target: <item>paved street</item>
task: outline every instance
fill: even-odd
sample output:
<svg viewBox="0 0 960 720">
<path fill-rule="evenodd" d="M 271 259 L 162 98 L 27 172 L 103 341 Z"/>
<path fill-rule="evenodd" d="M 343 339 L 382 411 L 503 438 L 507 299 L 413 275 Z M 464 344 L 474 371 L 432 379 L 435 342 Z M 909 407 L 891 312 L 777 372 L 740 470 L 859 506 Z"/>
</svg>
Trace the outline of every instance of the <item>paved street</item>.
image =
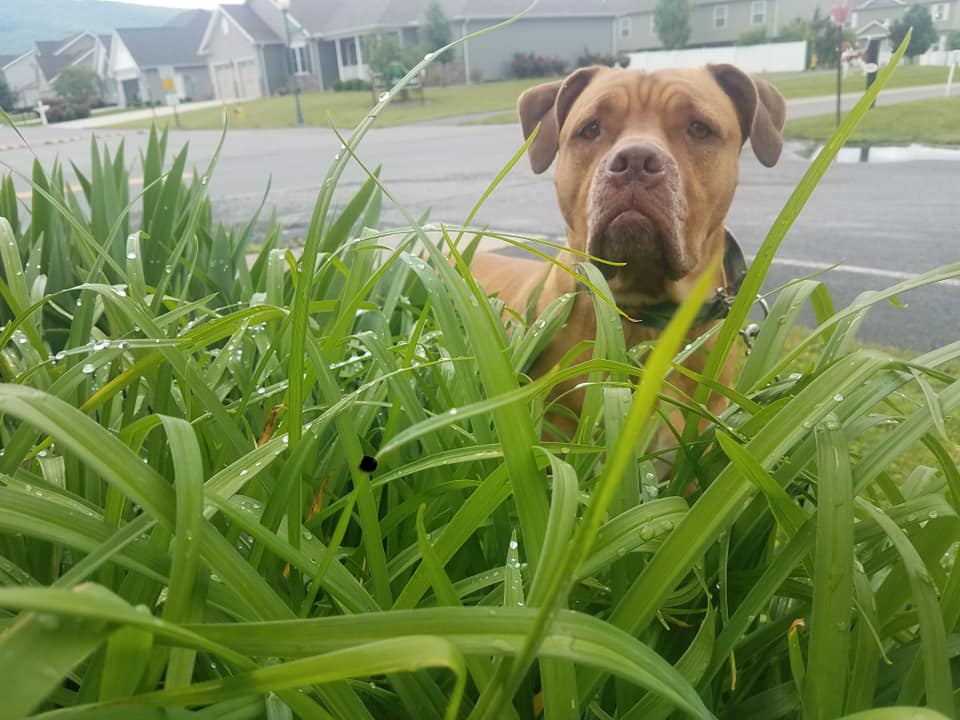
<svg viewBox="0 0 960 720">
<path fill-rule="evenodd" d="M 847 304 L 860 292 L 885 288 L 915 273 L 960 260 L 960 219 L 958 215 L 959 161 L 955 159 L 926 159 L 891 163 L 840 163 L 831 168 L 785 241 L 768 282 L 769 288 L 837 262 L 845 265 L 824 277 L 839 308 Z M 361 158 L 370 165 L 383 164 L 383 179 L 397 199 L 416 215 L 432 208 L 433 221 L 461 222 L 494 176 L 521 144 L 517 126 L 464 126 L 435 124 L 428 127 L 407 126 L 371 131 L 361 147 Z M 294 238 L 304 232 L 323 174 L 340 144 L 330 130 L 237 131 L 229 133 L 220 163 L 209 187 L 219 217 L 229 222 L 244 222 L 258 202 L 271 175 L 273 184 L 269 202 Z M 864 330 L 866 339 L 926 349 L 960 338 L 960 280 L 912 293 L 901 298 L 910 308 L 877 307 Z M 773 221 L 810 162 L 798 146 L 791 146 L 777 167 L 765 170 L 747 150 L 743 156 L 741 182 L 728 223 L 749 255 L 756 251 Z M 499 229 L 541 235 L 557 239 L 565 229 L 553 200 L 552 173 L 534 177 L 525 161 L 516 167 L 483 207 L 475 222 Z M 75 130 L 31 129 L 26 135 L 46 167 L 54 157 L 73 160 L 81 168 L 88 167 L 89 137 Z M 171 134 L 171 149 L 190 142 L 190 159 L 200 168 L 208 162 L 219 136 L 215 131 L 196 131 Z M 125 136 L 132 177 L 139 177 L 138 155 L 147 138 L 143 131 L 116 131 L 106 128 L 99 134 L 113 146 Z M 28 174 L 32 157 L 24 148 L 0 151 L 0 163 Z M 830 98 L 791 102 L 791 116 L 829 112 L 833 102 Z M 343 202 L 363 181 L 363 172 L 356 166 L 349 168 L 338 197 Z M 944 91 L 926 88 L 892 93 L 881 103 Z M 401 214 L 385 203 L 384 224 L 402 224 Z M 0 143 L 19 144 L 10 130 L 1 130 Z"/>
</svg>

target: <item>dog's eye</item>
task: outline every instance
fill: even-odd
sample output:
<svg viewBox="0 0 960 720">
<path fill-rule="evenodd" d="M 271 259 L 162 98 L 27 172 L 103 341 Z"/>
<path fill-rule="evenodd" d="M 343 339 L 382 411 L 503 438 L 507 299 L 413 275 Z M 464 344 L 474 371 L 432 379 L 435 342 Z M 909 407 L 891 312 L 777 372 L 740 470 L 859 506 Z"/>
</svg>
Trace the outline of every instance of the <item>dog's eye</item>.
<svg viewBox="0 0 960 720">
<path fill-rule="evenodd" d="M 589 140 L 594 139 L 600 135 L 600 125 L 598 121 L 594 120 L 583 127 L 578 133 L 579 137 Z"/>
<path fill-rule="evenodd" d="M 702 140 L 713 134 L 711 128 L 706 123 L 696 120 L 691 122 L 689 126 L 688 131 L 694 138 Z"/>
</svg>

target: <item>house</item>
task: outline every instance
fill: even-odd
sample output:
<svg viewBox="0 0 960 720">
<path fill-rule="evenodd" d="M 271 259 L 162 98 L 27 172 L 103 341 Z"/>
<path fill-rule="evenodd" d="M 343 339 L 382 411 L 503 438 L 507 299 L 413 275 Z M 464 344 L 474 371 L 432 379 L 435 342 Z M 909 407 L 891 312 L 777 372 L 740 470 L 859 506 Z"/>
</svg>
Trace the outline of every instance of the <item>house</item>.
<svg viewBox="0 0 960 720">
<path fill-rule="evenodd" d="M 763 30 L 771 39 L 779 35 L 784 27 L 796 19 L 810 20 L 817 9 L 827 14 L 830 10 L 830 0 L 691 0 L 691 32 L 687 47 L 705 47 L 735 44 L 745 33 Z M 617 34 L 620 51 L 650 50 L 660 48 L 662 44 L 656 32 L 654 16 L 656 0 L 639 0 L 631 13 L 618 21 Z"/>
<path fill-rule="evenodd" d="M 242 5 L 221 5 L 210 19 L 201 50 L 211 65 L 219 97 L 226 98 L 252 94 L 251 88 L 259 88 L 259 94 L 272 94 L 287 86 L 288 72 L 300 88 L 331 89 L 337 82 L 368 78 L 369 72 L 363 58 L 362 36 L 376 33 L 396 33 L 402 44 L 417 44 L 428 0 L 367 0 L 363 2 L 343 2 L 339 0 L 292 0 L 286 15 L 275 0 L 248 0 Z M 513 52 L 529 52 L 563 59 L 571 66 L 584 51 L 609 55 L 615 51 L 614 22 L 637 5 L 637 0 L 542 0 L 529 15 L 493 35 L 474 38 L 456 50 L 453 73 L 463 79 L 497 79 L 507 75 Z M 452 38 L 472 33 L 512 17 L 527 8 L 527 0 L 441 0 L 451 24 Z M 289 40 L 290 52 L 282 53 Z"/>
<path fill-rule="evenodd" d="M 207 61 L 216 97 L 223 101 L 251 97 L 269 96 L 288 86 L 289 71 L 285 36 L 275 31 L 248 5 L 220 5 L 211 15 L 200 44 L 199 52 Z M 305 72 L 310 67 L 305 56 L 302 60 L 298 51 L 295 61 L 299 59 L 298 72 Z"/>
<path fill-rule="evenodd" d="M 63 69 L 73 66 L 85 67 L 95 72 L 100 83 L 100 94 L 102 99 L 110 103 L 113 99 L 113 86 L 108 77 L 109 40 L 102 36 L 87 32 L 81 32 L 60 40 L 35 42 L 34 47 L 22 54 L 0 62 L 0 68 L 12 92 L 16 93 L 18 105 L 22 107 L 35 106 L 40 99 L 51 99 L 55 95 L 54 86 L 57 77 Z"/>
<path fill-rule="evenodd" d="M 202 10 L 193 10 L 178 14 L 164 26 L 136 28 L 119 28 L 114 31 L 110 42 L 109 73 L 115 83 L 119 105 L 123 107 L 145 103 L 168 103 L 175 98 L 180 101 L 210 99 L 215 96 L 206 59 L 199 52 L 201 41 L 208 24 L 211 12 Z"/>
<path fill-rule="evenodd" d="M 952 31 L 960 31 L 960 0 L 941 0 L 937 1 L 925 0 L 865 0 L 855 3 L 851 14 L 850 23 L 857 33 L 858 37 L 863 39 L 886 38 L 890 24 L 901 17 L 913 5 L 925 6 L 929 10 L 935 29 L 939 35 L 939 43 L 941 50 L 945 47 L 948 34 Z"/>
</svg>

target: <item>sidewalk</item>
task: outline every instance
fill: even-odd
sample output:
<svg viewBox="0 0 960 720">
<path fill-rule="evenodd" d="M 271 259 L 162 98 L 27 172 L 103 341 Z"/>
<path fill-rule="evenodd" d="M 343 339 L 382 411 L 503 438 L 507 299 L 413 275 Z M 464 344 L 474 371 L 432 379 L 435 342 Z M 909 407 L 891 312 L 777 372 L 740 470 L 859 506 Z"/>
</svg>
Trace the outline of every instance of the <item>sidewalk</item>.
<svg viewBox="0 0 960 720">
<path fill-rule="evenodd" d="M 87 118 L 59 123 L 55 126 L 62 128 L 84 129 L 89 128 L 106 127 L 129 122 L 173 115 L 175 109 L 170 106 L 159 106 L 159 107 L 121 112 L 100 116 L 95 115 Z M 186 103 L 177 106 L 176 110 L 179 115 L 195 111 L 224 106 L 237 101 L 232 101 L 225 103 L 219 100 L 211 100 Z"/>
</svg>

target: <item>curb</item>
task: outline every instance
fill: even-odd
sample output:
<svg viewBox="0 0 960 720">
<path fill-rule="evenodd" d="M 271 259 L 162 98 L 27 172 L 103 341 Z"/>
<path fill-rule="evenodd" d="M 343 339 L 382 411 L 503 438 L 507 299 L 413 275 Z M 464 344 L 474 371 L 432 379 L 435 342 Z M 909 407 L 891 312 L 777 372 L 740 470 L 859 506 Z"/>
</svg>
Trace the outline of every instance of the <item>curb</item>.
<svg viewBox="0 0 960 720">
<path fill-rule="evenodd" d="M 65 144 L 88 139 L 92 133 L 78 135 L 74 135 L 66 137 L 48 139 L 32 143 L 29 146 L 23 142 L 14 144 L 0 145 L 0 152 L 28 149 L 32 147 L 47 146 Z M 122 136 L 127 133 L 120 131 L 114 131 L 105 133 L 93 133 L 99 138 L 106 138 Z M 139 132 L 135 130 L 132 132 Z"/>
</svg>

